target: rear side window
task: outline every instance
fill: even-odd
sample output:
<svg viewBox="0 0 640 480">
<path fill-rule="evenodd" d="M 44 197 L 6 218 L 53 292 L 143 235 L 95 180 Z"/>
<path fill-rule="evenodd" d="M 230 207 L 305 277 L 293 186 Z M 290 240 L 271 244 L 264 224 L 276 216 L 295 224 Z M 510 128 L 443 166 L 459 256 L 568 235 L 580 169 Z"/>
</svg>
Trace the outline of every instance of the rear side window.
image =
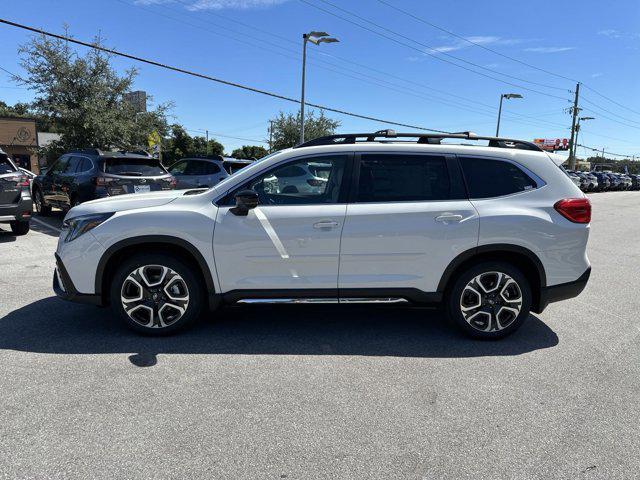
<svg viewBox="0 0 640 480">
<path fill-rule="evenodd" d="M 7 158 L 4 158 L 0 156 L 0 175 L 14 172 L 16 171 L 13 166 Z"/>
<path fill-rule="evenodd" d="M 361 156 L 357 201 L 364 202 L 432 201 L 449 199 L 450 195 L 450 181 L 445 158 L 440 156 L 412 155 L 386 154 L 365 154 Z"/>
<path fill-rule="evenodd" d="M 210 162 L 196 160 L 189 161 L 184 174 L 190 175 L 194 175 L 198 176 L 203 175 L 208 175 L 220 172 L 220 170 L 217 165 Z"/>
<path fill-rule="evenodd" d="M 517 166 L 512 163 L 505 161 L 480 158 L 464 157 L 459 157 L 469 192 L 469 197 L 473 199 L 489 198 L 502 196 L 537 188 L 536 182 Z"/>
<path fill-rule="evenodd" d="M 76 157 L 74 156 L 69 158 L 66 168 L 63 173 L 70 174 L 76 173 L 77 170 L 79 165 L 81 164 L 82 160 L 80 157 Z"/>
<path fill-rule="evenodd" d="M 160 164 L 159 159 L 149 158 L 111 158 L 104 161 L 104 172 L 110 174 L 128 176 L 153 176 L 162 175 L 166 173 L 164 169 Z"/>
</svg>

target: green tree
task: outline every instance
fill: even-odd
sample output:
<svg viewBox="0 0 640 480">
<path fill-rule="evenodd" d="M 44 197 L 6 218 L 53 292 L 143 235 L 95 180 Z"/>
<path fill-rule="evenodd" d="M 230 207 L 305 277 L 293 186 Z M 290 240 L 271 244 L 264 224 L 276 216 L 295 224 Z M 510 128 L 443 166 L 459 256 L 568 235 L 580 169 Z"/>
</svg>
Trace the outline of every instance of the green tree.
<svg viewBox="0 0 640 480">
<path fill-rule="evenodd" d="M 273 120 L 273 140 L 272 149 L 279 150 L 291 147 L 299 143 L 301 126 L 300 123 L 300 114 L 295 115 L 291 113 L 287 114 L 280 112 L 278 116 Z M 307 110 L 305 117 L 305 139 L 309 140 L 323 136 L 334 134 L 336 129 L 341 125 L 340 121 L 332 119 L 324 115 L 323 110 L 317 117 L 313 110 Z"/>
<path fill-rule="evenodd" d="M 182 158 L 189 157 L 198 157 L 223 155 L 224 150 L 224 146 L 213 138 L 207 142 L 206 138 L 202 136 L 190 136 L 188 132 L 179 124 L 173 124 L 170 128 L 170 135 L 165 139 L 163 147 L 163 164 L 169 165 Z"/>
<path fill-rule="evenodd" d="M 233 150 L 231 156 L 235 158 L 242 159 L 249 159 L 254 158 L 258 159 L 264 157 L 268 152 L 264 147 L 260 146 L 253 146 L 245 145 L 240 148 Z"/>
<path fill-rule="evenodd" d="M 147 148 L 148 135 L 155 130 L 163 137 L 167 132 L 166 112 L 171 107 L 166 103 L 149 112 L 137 113 L 132 105 L 124 99 L 124 94 L 131 91 L 137 72 L 134 68 L 121 75 L 111 66 L 111 55 L 91 48 L 83 57 L 71 48 L 68 42 L 58 39 L 50 39 L 42 35 L 33 38 L 19 49 L 21 64 L 27 74 L 18 81 L 35 92 L 35 98 L 31 106 L 32 111 L 52 124 L 61 135 L 61 140 L 53 143 L 45 153 L 56 153 L 73 148 L 92 147 L 104 149 L 134 149 Z M 102 45 L 102 38 L 96 37 L 93 44 Z"/>
</svg>

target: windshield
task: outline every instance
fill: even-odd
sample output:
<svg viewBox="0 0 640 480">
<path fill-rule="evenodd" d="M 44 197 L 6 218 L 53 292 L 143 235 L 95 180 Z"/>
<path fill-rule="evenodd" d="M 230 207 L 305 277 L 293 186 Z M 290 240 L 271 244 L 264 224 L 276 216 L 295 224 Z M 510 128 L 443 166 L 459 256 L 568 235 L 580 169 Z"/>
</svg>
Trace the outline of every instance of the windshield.
<svg viewBox="0 0 640 480">
<path fill-rule="evenodd" d="M 161 165 L 158 159 L 150 158 L 111 158 L 104 161 L 104 172 L 110 174 L 128 176 L 152 176 L 163 175 L 167 172 Z"/>
</svg>

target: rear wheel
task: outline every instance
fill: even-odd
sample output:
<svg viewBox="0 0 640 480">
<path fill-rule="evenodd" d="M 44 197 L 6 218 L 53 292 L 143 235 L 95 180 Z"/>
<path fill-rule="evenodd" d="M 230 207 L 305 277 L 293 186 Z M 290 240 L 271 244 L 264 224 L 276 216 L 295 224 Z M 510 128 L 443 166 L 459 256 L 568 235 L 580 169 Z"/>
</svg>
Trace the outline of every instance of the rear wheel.
<svg viewBox="0 0 640 480">
<path fill-rule="evenodd" d="M 28 233 L 30 229 L 30 225 L 29 221 L 14 221 L 10 222 L 11 231 L 16 235 L 24 235 Z"/>
<path fill-rule="evenodd" d="M 530 285 L 522 272 L 508 263 L 500 262 L 484 262 L 470 268 L 459 275 L 449 293 L 447 301 L 448 312 L 451 319 L 464 333 L 475 338 L 488 339 L 496 339 L 505 337 L 520 328 L 529 315 L 532 297 Z"/>
<path fill-rule="evenodd" d="M 197 318 L 202 310 L 205 296 L 198 278 L 192 273 L 193 269 L 181 260 L 162 254 L 140 254 L 132 257 L 121 265 L 114 277 L 111 286 L 111 305 L 128 327 L 140 333 L 151 335 L 164 335 L 172 333 L 186 326 Z"/>
<path fill-rule="evenodd" d="M 46 205 L 44 199 L 43 195 L 40 189 L 38 188 L 34 190 L 34 207 L 37 214 L 41 216 L 46 216 L 50 215 L 51 211 L 51 207 Z"/>
</svg>

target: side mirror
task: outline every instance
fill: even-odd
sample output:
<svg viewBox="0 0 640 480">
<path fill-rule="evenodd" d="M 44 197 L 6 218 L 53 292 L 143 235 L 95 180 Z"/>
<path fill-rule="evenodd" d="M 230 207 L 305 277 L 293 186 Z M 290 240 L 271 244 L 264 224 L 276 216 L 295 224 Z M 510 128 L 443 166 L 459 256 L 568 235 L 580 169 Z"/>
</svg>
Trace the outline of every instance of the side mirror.
<svg viewBox="0 0 640 480">
<path fill-rule="evenodd" d="M 237 192 L 235 196 L 236 206 L 230 209 L 233 214 L 239 216 L 247 216 L 249 211 L 250 210 L 256 208 L 259 202 L 259 198 L 258 193 L 253 190 L 243 190 L 238 192 Z"/>
</svg>

